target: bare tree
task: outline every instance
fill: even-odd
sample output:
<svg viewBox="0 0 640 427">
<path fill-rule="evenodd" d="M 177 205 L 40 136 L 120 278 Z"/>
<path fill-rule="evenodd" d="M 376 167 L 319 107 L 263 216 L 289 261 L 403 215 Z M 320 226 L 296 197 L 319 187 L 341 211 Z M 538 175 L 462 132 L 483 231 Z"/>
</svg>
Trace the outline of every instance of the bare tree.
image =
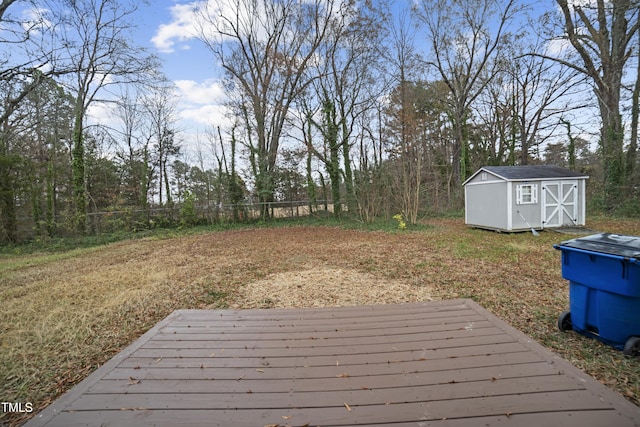
<svg viewBox="0 0 640 427">
<path fill-rule="evenodd" d="M 391 96 L 391 102 L 387 113 L 390 117 L 393 133 L 389 139 L 397 142 L 392 149 L 399 171 L 394 177 L 395 190 L 394 194 L 399 200 L 398 204 L 403 214 L 411 224 L 416 224 L 420 203 L 422 176 L 422 146 L 419 133 L 420 132 L 416 108 L 417 104 L 415 83 L 419 78 L 419 58 L 415 48 L 415 33 L 413 27 L 406 14 L 402 14 L 399 18 L 391 27 L 391 44 L 388 55 L 389 61 L 393 65 L 392 77 L 395 88 Z"/>
<path fill-rule="evenodd" d="M 113 110 L 114 116 L 118 120 L 117 127 L 111 130 L 114 140 L 118 142 L 120 149 L 118 155 L 121 160 L 121 168 L 122 180 L 125 185 L 123 192 L 125 200 L 130 204 L 145 210 L 148 208 L 148 201 L 151 179 L 151 154 L 150 145 L 154 134 L 144 122 L 150 118 L 143 102 L 143 96 L 139 93 L 132 93 L 125 89 L 118 97 Z"/>
<path fill-rule="evenodd" d="M 605 201 L 606 208 L 613 209 L 623 198 L 622 187 L 625 183 L 624 134 L 621 112 L 621 90 L 624 71 L 633 50 L 631 43 L 633 37 L 640 29 L 640 4 L 635 0 L 594 0 L 586 2 L 575 2 L 567 0 L 556 0 L 561 12 L 564 29 L 563 37 L 569 42 L 579 57 L 579 61 L 568 61 L 557 57 L 553 59 L 587 76 L 592 82 L 598 105 L 602 123 L 600 141 L 603 156 Z"/>
<path fill-rule="evenodd" d="M 67 88 L 75 97 L 75 109 L 72 160 L 75 222 L 78 232 L 86 231 L 87 195 L 85 169 L 85 149 L 83 136 L 87 111 L 92 104 L 104 100 L 98 97 L 108 86 L 138 82 L 157 68 L 157 61 L 142 49 L 131 45 L 129 32 L 133 27 L 133 15 L 137 9 L 136 4 L 117 0 L 61 0 L 66 12 L 63 16 L 63 26 L 64 30 L 61 34 L 61 44 L 66 52 L 66 57 L 62 59 L 74 70 L 71 78 L 67 80 Z"/>
<path fill-rule="evenodd" d="M 18 0 L 2 0 L 2 1 L 0 4 L 0 20 L 1 22 L 3 18 L 5 13 L 9 6 L 17 1 Z"/>
<path fill-rule="evenodd" d="M 12 117 L 19 109 L 29 95 L 35 91 L 42 82 L 60 71 L 50 65 L 55 53 L 55 49 L 45 42 L 51 34 L 52 28 L 41 14 L 34 13 L 33 18 L 14 17 L 9 9 L 16 4 L 17 0 L 3 0 L 0 4 L 0 151 L 0 220 L 6 239 L 12 242 L 17 241 L 16 188 L 15 183 L 23 154 L 10 144 L 16 120 Z M 25 2 L 27 6 L 36 10 L 33 2 Z"/>
<path fill-rule="evenodd" d="M 306 115 L 302 122 L 303 129 L 307 125 L 313 127 L 318 130 L 322 138 L 321 148 L 317 148 L 313 143 L 313 139 L 311 130 L 304 132 L 307 151 L 311 153 L 323 163 L 329 176 L 331 188 L 333 211 L 335 217 L 340 217 L 342 209 L 341 192 L 341 184 L 340 151 L 341 147 L 340 140 L 340 118 L 339 120 L 335 101 L 326 89 L 322 89 L 322 93 L 318 94 L 320 98 L 320 105 L 315 109 L 305 106 Z M 320 116 L 319 120 L 314 117 L 316 114 Z"/>
<path fill-rule="evenodd" d="M 519 164 L 524 165 L 528 164 L 533 149 L 538 147 L 555 134 L 559 118 L 563 119 L 574 110 L 588 106 L 590 102 L 576 101 L 584 89 L 584 80 L 573 69 L 553 63 L 538 56 L 532 55 L 521 55 L 522 48 L 509 56 L 514 59 L 507 62 L 507 74 L 511 82 L 511 89 L 514 115 L 516 122 L 515 134 L 518 139 L 520 154 Z M 546 48 L 539 42 L 528 49 L 530 51 L 540 51 Z"/>
<path fill-rule="evenodd" d="M 638 166 L 636 165 L 637 159 L 638 137 L 638 132 L 640 124 L 640 51 L 640 29 L 637 33 L 637 46 L 636 50 L 637 58 L 636 78 L 632 92 L 631 123 L 631 132 L 629 146 L 627 153 L 627 173 L 632 183 L 636 183 L 633 187 L 637 186 L 637 181 Z"/>
<path fill-rule="evenodd" d="M 248 134 L 246 139 L 254 172 L 258 196 L 263 205 L 261 217 L 269 218 L 267 203 L 273 199 L 274 186 L 272 174 L 276 165 L 279 147 L 290 108 L 296 98 L 309 84 L 304 71 L 315 64 L 317 49 L 324 38 L 333 15 L 338 9 L 335 0 L 314 0 L 309 2 L 260 0 L 229 0 L 216 3 L 206 2 L 199 11 L 200 26 L 199 37 L 212 53 L 227 75 L 230 90 L 241 93 L 240 99 L 245 103 L 236 110 L 244 116 Z"/>
<path fill-rule="evenodd" d="M 484 163 L 493 164 L 526 165 L 532 160 L 539 147 L 550 138 L 559 136 L 559 120 L 570 119 L 572 111 L 590 105 L 590 100 L 584 101 L 584 78 L 574 70 L 543 58 L 549 45 L 538 40 L 527 39 L 528 46 L 515 41 L 503 46 L 507 60 L 503 60 L 499 72 L 486 87 L 485 93 L 480 96 L 475 106 L 476 119 L 485 143 L 478 151 L 484 155 Z M 541 52 L 540 57 L 530 52 Z"/>
<path fill-rule="evenodd" d="M 456 184 L 465 179 L 469 174 L 469 134 L 468 123 L 471 105 L 480 95 L 491 80 L 497 75 L 500 65 L 498 58 L 499 48 L 510 24 L 518 10 L 516 0 L 421 0 L 416 8 L 418 17 L 426 26 L 427 36 L 431 49 L 429 63 L 450 90 L 450 113 L 455 136 L 454 161 L 456 168 Z"/>
<path fill-rule="evenodd" d="M 320 46 L 319 55 L 325 59 L 317 80 L 314 80 L 315 93 L 323 104 L 329 100 L 335 105 L 334 122 L 330 125 L 337 130 L 337 142 L 343 161 L 343 175 L 347 206 L 350 211 L 355 212 L 356 204 L 354 189 L 352 157 L 351 148 L 356 142 L 355 134 L 361 130 L 355 126 L 359 123 L 358 118 L 367 111 L 381 94 L 379 85 L 375 83 L 382 68 L 381 63 L 381 46 L 384 35 L 384 15 L 378 2 L 368 2 L 355 7 L 354 3 L 342 7 L 339 14 L 333 20 L 325 42 Z M 334 213 L 337 207 L 334 201 Z"/>
<path fill-rule="evenodd" d="M 172 203 L 171 192 L 167 167 L 170 163 L 171 158 L 179 154 L 180 150 L 180 145 L 176 139 L 178 131 L 176 124 L 175 112 L 176 113 L 175 95 L 172 85 L 166 84 L 154 88 L 144 96 L 143 103 L 143 107 L 145 111 L 148 129 L 147 133 L 150 141 L 154 142 L 155 156 L 155 167 L 158 177 L 158 186 L 159 204 L 163 206 L 164 200 L 169 206 Z"/>
</svg>

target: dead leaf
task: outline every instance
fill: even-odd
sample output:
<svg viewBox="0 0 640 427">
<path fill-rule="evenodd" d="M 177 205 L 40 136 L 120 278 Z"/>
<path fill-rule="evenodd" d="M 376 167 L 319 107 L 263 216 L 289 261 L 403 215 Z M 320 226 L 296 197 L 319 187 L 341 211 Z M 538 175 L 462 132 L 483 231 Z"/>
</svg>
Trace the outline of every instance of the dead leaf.
<svg viewBox="0 0 640 427">
<path fill-rule="evenodd" d="M 346 373 L 343 373 L 339 374 L 335 377 L 340 378 L 346 378 L 350 376 L 350 375 Z"/>
</svg>

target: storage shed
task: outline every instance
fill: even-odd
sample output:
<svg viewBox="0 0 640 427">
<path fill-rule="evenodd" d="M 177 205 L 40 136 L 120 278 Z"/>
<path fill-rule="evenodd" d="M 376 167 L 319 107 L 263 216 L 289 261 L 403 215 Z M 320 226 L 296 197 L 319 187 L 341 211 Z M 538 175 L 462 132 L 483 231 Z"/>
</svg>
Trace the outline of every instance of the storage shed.
<svg viewBox="0 0 640 427">
<path fill-rule="evenodd" d="M 531 228 L 539 229 L 567 226 L 583 226 L 585 222 L 585 201 L 586 175 L 567 169 L 556 166 L 540 165 L 527 165 L 525 166 L 486 166 L 481 168 L 463 183 L 465 194 L 465 223 L 470 226 L 500 231 L 525 231 Z"/>
</svg>

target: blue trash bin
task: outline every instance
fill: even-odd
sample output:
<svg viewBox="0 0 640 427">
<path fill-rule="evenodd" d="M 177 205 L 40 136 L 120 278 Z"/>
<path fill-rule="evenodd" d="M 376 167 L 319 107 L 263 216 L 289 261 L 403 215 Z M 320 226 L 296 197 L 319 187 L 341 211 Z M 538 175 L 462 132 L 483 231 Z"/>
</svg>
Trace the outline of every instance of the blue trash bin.
<svg viewBox="0 0 640 427">
<path fill-rule="evenodd" d="M 553 247 L 562 251 L 562 276 L 569 281 L 570 310 L 561 314 L 558 320 L 558 327 L 563 331 L 572 329 L 586 336 L 592 337 L 624 351 L 626 355 L 640 356 L 640 237 L 602 233 L 563 242 Z"/>
</svg>

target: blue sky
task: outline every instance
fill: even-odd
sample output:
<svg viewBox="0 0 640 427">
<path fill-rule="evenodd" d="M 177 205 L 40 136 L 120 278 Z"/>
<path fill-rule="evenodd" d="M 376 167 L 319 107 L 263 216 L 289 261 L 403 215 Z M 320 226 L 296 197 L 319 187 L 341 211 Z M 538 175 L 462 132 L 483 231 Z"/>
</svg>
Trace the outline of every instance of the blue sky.
<svg viewBox="0 0 640 427">
<path fill-rule="evenodd" d="M 215 66 L 213 55 L 194 36 L 192 12 L 195 2 L 162 0 L 141 8 L 139 12 L 140 24 L 136 41 L 160 57 L 163 63 L 163 71 L 167 78 L 175 83 L 180 97 L 178 104 L 179 115 L 181 119 L 180 127 L 187 133 L 192 133 L 199 128 L 203 129 L 209 126 L 224 123 L 220 106 L 224 99 L 224 94 L 218 80 L 221 71 Z"/>
<path fill-rule="evenodd" d="M 207 146 L 206 130 L 214 126 L 228 127 L 228 121 L 225 117 L 225 110 L 223 106 L 225 95 L 220 83 L 220 69 L 216 66 L 213 54 L 195 37 L 196 31 L 193 26 L 195 7 L 211 0 L 159 0 L 147 5 L 140 5 L 136 42 L 159 56 L 163 63 L 163 72 L 176 86 L 179 97 L 176 104 L 178 121 L 177 125 L 181 132 L 183 151 L 188 162 L 195 162 L 196 140 L 200 140 L 201 145 Z M 101 119 L 108 119 L 109 113 L 105 108 L 99 107 L 94 110 Z M 399 9 L 409 6 L 410 2 L 405 0 L 397 0 L 394 8 Z"/>
<path fill-rule="evenodd" d="M 223 106 L 225 95 L 220 83 L 220 70 L 215 63 L 214 56 L 195 36 L 193 11 L 196 6 L 210 0 L 156 0 L 146 4 L 140 2 L 135 18 L 137 26 L 133 35 L 134 43 L 143 46 L 161 59 L 163 72 L 169 80 L 173 81 L 177 89 L 176 116 L 178 120 L 177 126 L 181 131 L 183 145 L 186 149 L 187 161 L 193 161 L 193 144 L 196 138 L 201 138 L 205 142 L 205 131 L 213 126 L 224 126 L 229 121 L 225 118 Z M 107 122 L 114 116 L 107 105 L 95 105 L 90 112 L 97 121 Z M 397 0 L 395 8 L 403 8 L 411 3 L 406 0 Z M 543 2 L 543 7 L 552 7 L 549 3 Z"/>
</svg>

